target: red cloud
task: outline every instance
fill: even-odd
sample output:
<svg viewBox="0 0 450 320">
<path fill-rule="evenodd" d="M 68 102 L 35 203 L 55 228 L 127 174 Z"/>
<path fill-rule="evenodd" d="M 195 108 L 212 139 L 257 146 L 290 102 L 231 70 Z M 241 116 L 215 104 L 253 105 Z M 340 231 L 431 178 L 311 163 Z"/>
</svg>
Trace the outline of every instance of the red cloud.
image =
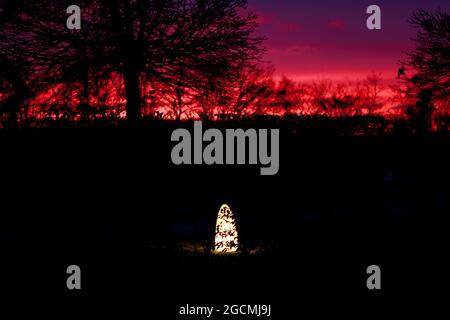
<svg viewBox="0 0 450 320">
<path fill-rule="evenodd" d="M 346 29 L 346 22 L 342 20 L 338 19 L 334 19 L 336 20 L 331 20 L 327 22 L 327 27 L 331 29 L 339 30 L 343 30 Z"/>
<path fill-rule="evenodd" d="M 294 22 L 285 21 L 281 20 L 278 16 L 272 13 L 268 13 L 255 10 L 253 11 L 256 15 L 257 19 L 257 23 L 261 26 L 270 25 L 271 28 L 275 28 L 278 32 L 287 33 L 294 33 L 299 31 L 304 27 L 300 23 Z"/>
</svg>

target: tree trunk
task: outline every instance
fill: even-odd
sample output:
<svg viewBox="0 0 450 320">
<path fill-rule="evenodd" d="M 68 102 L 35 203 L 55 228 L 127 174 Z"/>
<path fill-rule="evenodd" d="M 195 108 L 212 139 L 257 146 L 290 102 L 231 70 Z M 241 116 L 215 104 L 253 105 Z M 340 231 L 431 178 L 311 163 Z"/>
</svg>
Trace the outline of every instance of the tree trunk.
<svg viewBox="0 0 450 320">
<path fill-rule="evenodd" d="M 129 61 L 124 64 L 124 82 L 126 94 L 127 103 L 126 107 L 127 121 L 130 126 L 134 127 L 138 125 L 142 119 L 141 110 L 141 99 L 140 84 L 139 75 L 140 75 L 139 68 L 133 62 Z"/>
</svg>

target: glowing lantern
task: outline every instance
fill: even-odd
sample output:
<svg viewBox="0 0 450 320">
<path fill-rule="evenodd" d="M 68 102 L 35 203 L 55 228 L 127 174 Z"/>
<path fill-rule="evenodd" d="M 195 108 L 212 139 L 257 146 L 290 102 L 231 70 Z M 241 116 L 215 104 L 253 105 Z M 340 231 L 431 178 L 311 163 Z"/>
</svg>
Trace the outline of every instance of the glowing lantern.
<svg viewBox="0 0 450 320">
<path fill-rule="evenodd" d="M 237 251 L 238 247 L 238 235 L 236 227 L 236 223 L 232 211 L 228 205 L 225 204 L 220 207 L 217 218 L 215 234 L 215 238 L 214 253 L 232 253 Z"/>
</svg>

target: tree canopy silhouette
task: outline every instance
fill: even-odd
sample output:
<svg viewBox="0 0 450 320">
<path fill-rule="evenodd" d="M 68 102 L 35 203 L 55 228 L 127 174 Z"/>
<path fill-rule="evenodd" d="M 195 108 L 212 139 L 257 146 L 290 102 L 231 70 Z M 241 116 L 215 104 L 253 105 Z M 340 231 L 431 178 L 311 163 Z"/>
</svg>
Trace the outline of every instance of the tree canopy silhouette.
<svg viewBox="0 0 450 320">
<path fill-rule="evenodd" d="M 411 25 L 419 29 L 415 40 L 416 44 L 416 48 L 409 53 L 406 64 L 418 73 L 408 79 L 414 86 L 420 90 L 426 89 L 431 91 L 435 97 L 444 97 L 450 95 L 450 15 L 446 12 L 439 10 L 435 12 L 429 12 L 420 8 L 414 14 L 410 21 Z"/>
<path fill-rule="evenodd" d="M 246 12 L 246 0 L 81 0 L 76 3 L 82 8 L 82 30 L 69 30 L 66 26 L 68 0 L 19 0 L 21 6 L 11 6 L 2 0 L 1 18 L 5 10 L 16 12 L 2 22 L 3 29 L 0 36 L 0 55 L 2 61 L 19 62 L 31 75 L 26 81 L 29 89 L 36 95 L 60 84 L 60 91 L 65 87 L 68 92 L 78 91 L 79 107 L 87 106 L 95 86 L 105 81 L 120 77 L 126 101 L 127 120 L 134 124 L 140 121 L 143 102 L 143 93 L 153 82 L 200 92 L 208 88 L 213 91 L 222 83 L 235 80 L 242 69 L 249 68 L 255 64 L 263 51 L 261 47 L 262 39 L 252 35 L 256 25 L 256 15 Z"/>
<path fill-rule="evenodd" d="M 416 100 L 416 102 L 409 105 L 406 114 L 409 116 L 411 123 L 415 129 L 416 133 L 424 133 L 433 129 L 433 119 L 435 124 L 439 117 L 448 118 L 448 106 L 450 99 L 450 15 L 440 9 L 434 12 L 430 12 L 423 9 L 418 9 L 413 15 L 409 23 L 418 30 L 415 40 L 416 46 L 411 52 L 407 53 L 407 59 L 403 61 L 398 73 L 398 77 L 402 80 L 405 86 L 402 90 L 406 96 Z M 405 68 L 405 64 L 408 68 L 412 75 L 408 75 Z"/>
</svg>

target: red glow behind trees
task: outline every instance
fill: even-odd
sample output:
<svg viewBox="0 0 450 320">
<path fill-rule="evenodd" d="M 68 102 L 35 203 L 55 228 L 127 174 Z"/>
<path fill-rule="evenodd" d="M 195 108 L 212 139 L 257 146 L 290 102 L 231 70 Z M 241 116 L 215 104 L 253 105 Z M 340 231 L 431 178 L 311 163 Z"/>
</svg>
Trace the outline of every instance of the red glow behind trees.
<svg viewBox="0 0 450 320">
<path fill-rule="evenodd" d="M 67 1 L 41 1 L 21 0 L 20 13 L 4 23 L 0 41 L 0 55 L 10 60 L 14 59 L 24 61 L 32 77 L 27 84 L 32 89 L 36 97 L 61 84 L 69 97 L 75 89 L 81 110 L 89 108 L 96 84 L 104 82 L 109 85 L 114 77 L 121 77 L 123 85 L 119 91 L 125 95 L 127 120 L 133 125 L 140 121 L 143 104 L 142 91 L 152 86 L 163 86 L 183 88 L 198 93 L 209 87 L 219 91 L 221 84 L 235 81 L 240 71 L 253 66 L 263 51 L 260 46 L 262 39 L 252 36 L 256 23 L 256 16 L 251 14 L 243 16 L 240 12 L 247 2 L 240 0 L 203 0 L 151 1 L 147 0 L 133 1 L 103 0 L 78 1 L 83 13 L 82 30 L 67 30 L 64 21 Z M 66 104 L 71 104 L 72 100 L 66 100 Z"/>
<path fill-rule="evenodd" d="M 354 83 L 324 80 L 313 82 L 301 82 L 286 78 L 277 81 L 268 67 L 259 61 L 262 53 L 262 39 L 253 36 L 257 18 L 251 14 L 242 14 L 245 1 L 231 0 L 124 1 L 112 0 L 79 0 L 83 21 L 81 30 L 68 30 L 65 25 L 67 3 L 62 0 L 43 1 L 19 0 L 13 3 L 0 0 L 0 120 L 3 127 L 26 126 L 36 120 L 120 122 L 126 119 L 135 126 L 142 116 L 151 118 L 180 120 L 189 119 L 229 120 L 264 115 L 289 116 L 293 115 L 335 117 L 404 115 L 418 106 L 418 94 L 421 89 L 433 89 L 433 103 L 442 122 L 448 121 L 448 92 L 445 87 L 448 81 L 448 67 L 443 56 L 448 43 L 445 33 L 445 24 L 437 22 L 448 19 L 448 14 L 440 13 L 436 17 L 420 10 L 412 19 L 422 30 L 418 38 L 418 48 L 410 54 L 407 66 L 416 68 L 419 73 L 409 78 L 398 86 L 389 88 L 384 86 L 380 74 L 372 73 L 365 80 Z M 432 33 L 429 42 L 423 32 Z M 422 95 L 420 107 L 428 100 Z"/>
</svg>

